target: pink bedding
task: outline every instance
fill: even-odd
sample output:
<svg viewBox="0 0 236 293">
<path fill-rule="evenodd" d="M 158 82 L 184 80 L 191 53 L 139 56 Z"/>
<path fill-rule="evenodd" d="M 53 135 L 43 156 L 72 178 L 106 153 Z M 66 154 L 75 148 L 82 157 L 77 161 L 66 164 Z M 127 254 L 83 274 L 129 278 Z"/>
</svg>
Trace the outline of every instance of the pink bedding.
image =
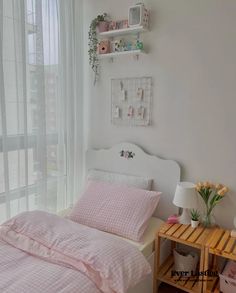
<svg viewBox="0 0 236 293">
<path fill-rule="evenodd" d="M 126 292 L 129 287 L 132 287 L 150 272 L 150 268 L 146 260 L 137 248 L 124 241 L 102 232 L 44 212 L 35 211 L 24 213 L 4 223 L 0 228 L 0 292 L 9 293 L 96 293 L 100 292 L 115 293 L 121 293 Z"/>
<path fill-rule="evenodd" d="M 151 191 L 135 188 L 128 187 L 123 185 L 99 181 L 89 181 L 85 190 L 82 196 L 74 206 L 69 216 L 70 219 L 78 223 L 127 238 L 137 242 L 140 242 L 150 219 L 157 206 L 160 199 L 161 192 Z"/>
</svg>

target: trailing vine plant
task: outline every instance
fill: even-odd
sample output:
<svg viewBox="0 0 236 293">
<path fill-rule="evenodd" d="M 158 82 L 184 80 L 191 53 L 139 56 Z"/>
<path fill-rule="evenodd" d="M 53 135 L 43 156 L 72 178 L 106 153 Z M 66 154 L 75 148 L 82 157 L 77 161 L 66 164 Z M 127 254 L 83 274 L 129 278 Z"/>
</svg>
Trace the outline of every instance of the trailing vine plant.
<svg viewBox="0 0 236 293">
<path fill-rule="evenodd" d="M 98 80 L 99 76 L 99 60 L 97 52 L 98 43 L 97 32 L 97 27 L 100 21 L 106 21 L 107 14 L 105 13 L 101 14 L 103 15 L 98 15 L 97 17 L 93 19 L 90 25 L 89 32 L 89 44 L 88 42 L 89 50 L 88 49 L 89 57 L 89 63 L 94 73 L 94 83 L 95 85 Z"/>
</svg>

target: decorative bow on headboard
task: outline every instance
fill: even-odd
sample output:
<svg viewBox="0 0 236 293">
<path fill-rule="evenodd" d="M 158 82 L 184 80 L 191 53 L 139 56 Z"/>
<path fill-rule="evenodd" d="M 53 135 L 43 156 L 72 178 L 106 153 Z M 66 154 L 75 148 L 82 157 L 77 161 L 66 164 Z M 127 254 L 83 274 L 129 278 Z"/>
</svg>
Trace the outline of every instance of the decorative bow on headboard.
<svg viewBox="0 0 236 293">
<path fill-rule="evenodd" d="M 135 153 L 131 151 L 129 151 L 121 150 L 120 152 L 120 156 L 125 158 L 128 159 L 133 159 L 135 155 Z"/>
</svg>

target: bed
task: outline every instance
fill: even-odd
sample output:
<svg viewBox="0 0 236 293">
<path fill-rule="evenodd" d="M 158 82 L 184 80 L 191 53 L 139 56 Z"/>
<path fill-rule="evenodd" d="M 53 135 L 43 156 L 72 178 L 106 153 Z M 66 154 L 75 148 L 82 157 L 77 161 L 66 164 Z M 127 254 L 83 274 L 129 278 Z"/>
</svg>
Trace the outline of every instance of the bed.
<svg viewBox="0 0 236 293">
<path fill-rule="evenodd" d="M 129 143 L 121 143 L 109 149 L 95 150 L 88 150 L 86 157 L 86 174 L 92 169 L 96 169 L 123 174 L 147 177 L 153 178 L 152 190 L 161 190 L 163 194 L 157 208 L 146 229 L 142 244 L 105 232 L 97 231 L 88 227 L 74 223 L 65 218 L 70 210 L 60 213 L 60 217 L 40 212 L 25 214 L 21 217 L 9 222 L 0 233 L 0 292 L 13 293 L 36 293 L 40 292 L 51 293 L 84 293 L 113 292 L 144 293 L 152 292 L 152 275 L 145 266 L 144 257 L 153 267 L 153 249 L 155 232 L 168 215 L 177 212 L 172 203 L 172 197 L 177 183 L 180 179 L 180 167 L 175 161 L 162 159 L 155 156 L 150 156 L 137 146 Z M 72 243 L 79 243 L 81 251 L 78 255 Z M 130 271 L 137 270 L 136 275 L 141 281 L 137 283 Z M 113 269 L 112 258 L 116 259 L 117 268 Z M 87 249 L 90 245 L 94 254 L 89 253 L 89 259 Z M 131 279 L 135 285 L 127 291 Z M 163 242 L 163 256 L 168 248 Z M 75 239 L 75 235 L 83 235 L 82 239 Z M 93 243 L 100 243 L 101 250 Z M 103 251 L 110 251 L 110 258 Z M 108 278 L 104 281 L 103 276 L 107 274 Z M 128 253 L 124 258 L 121 253 Z M 96 259 L 96 267 L 92 264 Z M 123 263 L 118 266 L 119 260 Z M 122 257 L 118 259 L 119 252 Z M 90 267 L 91 258 L 93 260 Z M 119 269 L 123 266 L 124 270 Z"/>
</svg>

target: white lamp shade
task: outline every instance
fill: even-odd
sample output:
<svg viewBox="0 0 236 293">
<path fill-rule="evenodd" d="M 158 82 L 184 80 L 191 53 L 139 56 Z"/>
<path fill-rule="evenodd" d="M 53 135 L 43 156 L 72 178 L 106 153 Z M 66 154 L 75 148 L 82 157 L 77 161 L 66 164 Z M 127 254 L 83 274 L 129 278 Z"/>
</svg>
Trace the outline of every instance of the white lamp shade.
<svg viewBox="0 0 236 293">
<path fill-rule="evenodd" d="M 194 184 L 190 182 L 179 182 L 177 185 L 173 201 L 173 204 L 177 206 L 177 207 L 186 208 L 196 208 L 197 206 L 197 195 Z"/>
</svg>

